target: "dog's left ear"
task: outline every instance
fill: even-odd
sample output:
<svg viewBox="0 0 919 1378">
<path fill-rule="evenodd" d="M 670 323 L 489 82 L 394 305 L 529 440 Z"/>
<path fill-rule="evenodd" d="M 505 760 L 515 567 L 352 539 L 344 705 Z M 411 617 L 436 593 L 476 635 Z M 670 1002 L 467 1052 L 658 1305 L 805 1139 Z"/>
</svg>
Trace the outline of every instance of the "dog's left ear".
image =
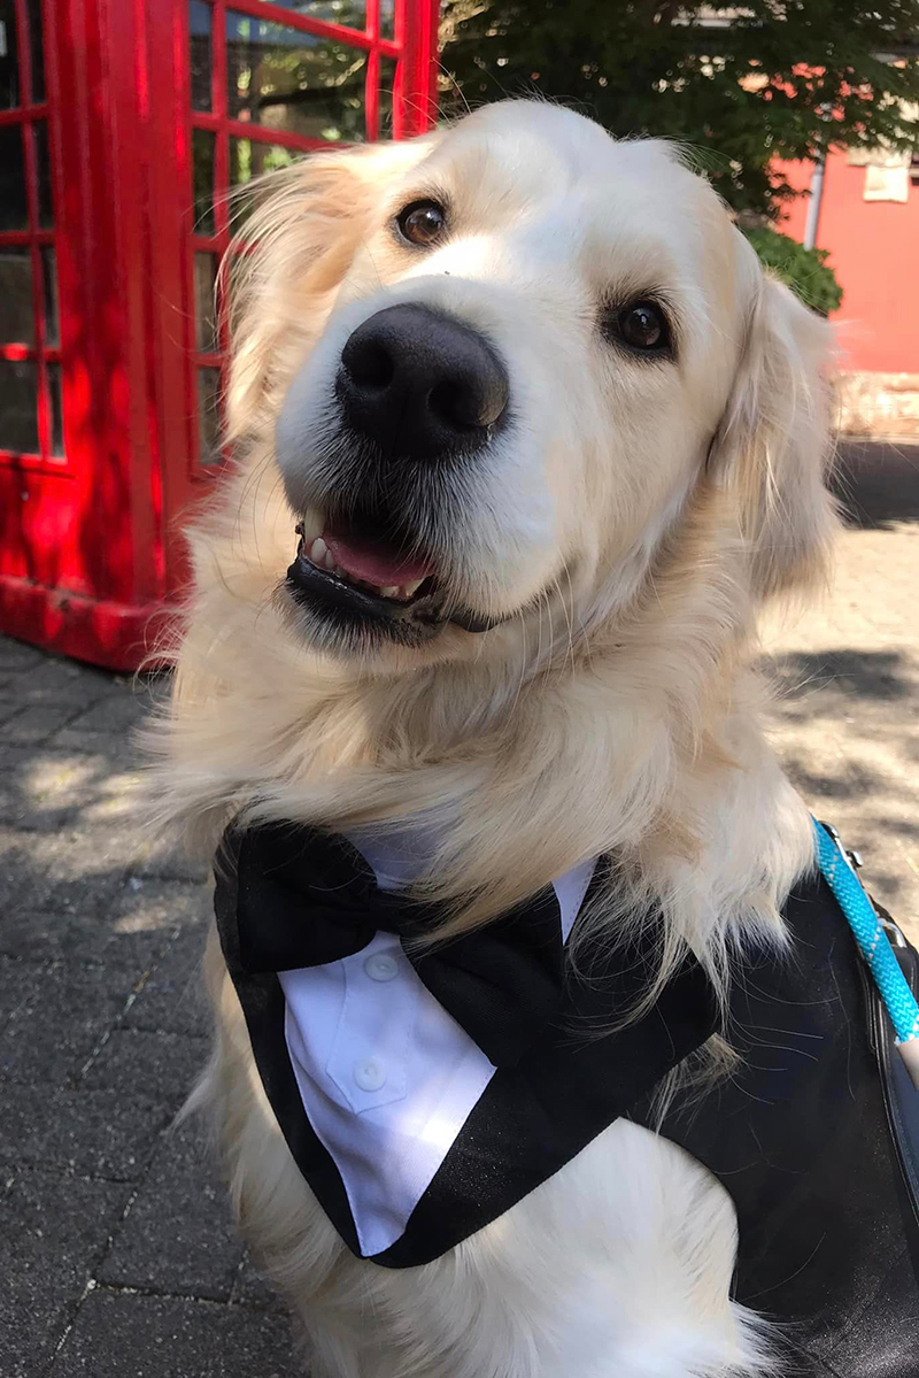
<svg viewBox="0 0 919 1378">
<path fill-rule="evenodd" d="M 826 486 L 831 451 L 830 434 L 831 390 L 828 373 L 832 352 L 832 330 L 826 321 L 804 306 L 788 288 L 746 260 L 755 285 L 747 322 L 743 353 L 734 387 L 709 453 L 709 470 L 720 484 L 735 494 L 741 531 L 748 548 L 752 591 L 762 598 L 812 584 L 824 574 L 829 545 L 836 526 L 835 504 Z M 744 242 L 742 250 L 752 257 L 754 251 Z"/>
</svg>

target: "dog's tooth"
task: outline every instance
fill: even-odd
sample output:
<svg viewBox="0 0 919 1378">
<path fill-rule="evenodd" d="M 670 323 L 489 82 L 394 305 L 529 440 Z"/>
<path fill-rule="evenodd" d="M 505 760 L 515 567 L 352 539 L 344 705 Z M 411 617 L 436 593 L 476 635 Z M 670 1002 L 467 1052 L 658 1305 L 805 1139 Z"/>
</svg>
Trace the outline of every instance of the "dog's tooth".
<svg viewBox="0 0 919 1378">
<path fill-rule="evenodd" d="M 331 551 L 326 550 L 324 556 L 325 567 L 329 570 L 337 569 L 334 558 L 332 555 Z"/>
<path fill-rule="evenodd" d="M 320 567 L 323 565 L 327 552 L 327 547 L 321 537 L 314 540 L 309 549 L 309 557 L 312 562 Z"/>
<path fill-rule="evenodd" d="M 418 589 L 423 581 L 423 579 L 417 579 L 409 582 L 404 585 L 402 591 L 405 598 L 411 597 Z"/>
<path fill-rule="evenodd" d="M 344 572 L 342 568 L 336 564 L 333 563 L 330 567 L 335 574 L 340 578 L 344 578 Z"/>
<path fill-rule="evenodd" d="M 380 595 L 387 598 L 393 598 L 398 594 L 399 590 L 398 586 L 384 586 L 379 589 Z"/>
</svg>

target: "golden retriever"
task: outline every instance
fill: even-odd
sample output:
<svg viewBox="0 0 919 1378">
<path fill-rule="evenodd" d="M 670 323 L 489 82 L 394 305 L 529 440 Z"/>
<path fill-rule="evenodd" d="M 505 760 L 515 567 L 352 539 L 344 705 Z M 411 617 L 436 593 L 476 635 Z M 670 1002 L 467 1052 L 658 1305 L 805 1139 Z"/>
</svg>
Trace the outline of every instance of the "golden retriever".
<svg viewBox="0 0 919 1378">
<path fill-rule="evenodd" d="M 665 924 L 649 1000 L 689 951 L 723 995 L 733 948 L 747 937 L 781 946 L 783 901 L 812 858 L 811 819 L 774 759 L 757 720 L 763 690 L 748 662 L 759 607 L 820 578 L 836 516 L 827 489 L 829 328 L 764 271 L 718 197 L 672 145 L 652 140 L 615 141 L 588 119 L 541 102 L 501 102 L 414 142 L 321 153 L 273 177 L 244 233 L 249 246 L 237 263 L 227 433 L 236 461 L 211 511 L 191 529 L 195 586 L 178 660 L 174 701 L 160 737 L 168 808 L 211 850 L 230 819 L 290 820 L 339 833 L 435 820 L 414 892 L 442 909 L 448 934 L 472 932 L 594 856 L 615 857 L 615 874 L 577 923 L 570 946 L 574 962 L 588 940 L 620 933 L 653 905 Z M 509 1211 L 436 1259 L 410 1269 L 381 1267 L 349 1252 L 297 1168 L 265 1096 L 236 993 L 215 940 L 206 959 L 217 1024 L 216 1051 L 197 1095 L 214 1113 L 235 1207 L 252 1250 L 303 1324 L 314 1378 L 662 1378 L 768 1372 L 761 1322 L 730 1301 L 737 1223 L 726 1191 L 679 1147 L 621 1118 Z"/>
</svg>

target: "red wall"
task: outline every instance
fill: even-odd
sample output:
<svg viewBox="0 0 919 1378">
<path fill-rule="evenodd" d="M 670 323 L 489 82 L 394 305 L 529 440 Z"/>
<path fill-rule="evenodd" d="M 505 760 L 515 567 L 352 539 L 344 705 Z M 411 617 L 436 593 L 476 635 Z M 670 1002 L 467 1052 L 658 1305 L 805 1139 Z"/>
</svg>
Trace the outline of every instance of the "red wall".
<svg viewBox="0 0 919 1378">
<path fill-rule="evenodd" d="M 844 291 L 843 305 L 833 316 L 842 353 L 840 367 L 860 370 L 919 373 L 919 185 L 911 183 L 906 204 L 863 201 L 865 167 L 848 166 L 845 151 L 829 155 L 816 246 L 830 250 L 830 262 Z M 802 242 L 809 198 L 803 196 L 790 203 L 780 229 Z M 782 164 L 782 169 L 792 186 L 806 188 L 810 185 L 811 164 Z"/>
</svg>

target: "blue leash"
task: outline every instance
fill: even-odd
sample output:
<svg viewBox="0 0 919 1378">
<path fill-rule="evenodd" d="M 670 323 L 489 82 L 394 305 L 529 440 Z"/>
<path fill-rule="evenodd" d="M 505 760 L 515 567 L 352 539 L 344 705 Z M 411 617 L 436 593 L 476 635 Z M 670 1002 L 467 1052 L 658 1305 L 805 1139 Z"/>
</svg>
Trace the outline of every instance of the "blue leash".
<svg viewBox="0 0 919 1378">
<path fill-rule="evenodd" d="M 876 912 L 834 830 L 814 819 L 816 858 L 821 872 L 830 887 L 848 922 L 879 991 L 892 1023 L 898 1045 L 915 1084 L 919 1087 L 919 1005 L 894 954 L 886 929 Z"/>
</svg>

